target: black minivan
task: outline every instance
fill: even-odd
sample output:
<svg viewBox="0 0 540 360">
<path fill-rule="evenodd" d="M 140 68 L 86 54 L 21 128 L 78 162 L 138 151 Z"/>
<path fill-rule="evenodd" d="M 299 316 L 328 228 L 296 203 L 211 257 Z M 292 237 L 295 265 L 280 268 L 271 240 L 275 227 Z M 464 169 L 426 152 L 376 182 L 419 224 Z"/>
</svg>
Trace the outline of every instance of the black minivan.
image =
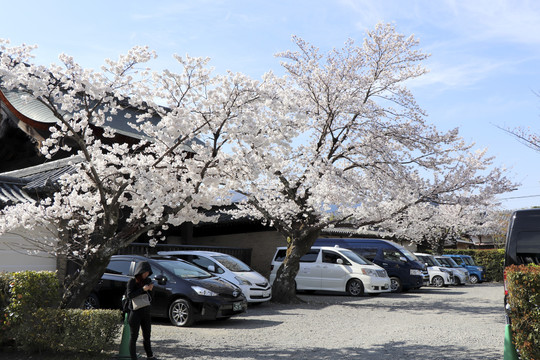
<svg viewBox="0 0 540 360">
<path fill-rule="evenodd" d="M 518 210 L 513 213 L 509 224 L 507 236 L 505 258 L 505 266 L 529 264 L 540 264 L 540 208 L 538 209 Z"/>
<path fill-rule="evenodd" d="M 121 308 L 121 300 L 126 290 L 127 283 L 132 276 L 137 263 L 143 261 L 148 261 L 152 269 L 151 278 L 154 284 L 154 288 L 151 294 L 152 298 L 152 316 L 157 317 L 169 318 L 172 324 L 176 326 L 187 327 L 199 320 L 225 319 L 237 314 L 245 312 L 247 308 L 247 302 L 240 288 L 190 263 L 170 257 L 148 257 L 133 255 L 115 255 L 111 259 L 105 273 L 94 292 L 88 297 L 85 303 L 85 308 Z"/>
</svg>

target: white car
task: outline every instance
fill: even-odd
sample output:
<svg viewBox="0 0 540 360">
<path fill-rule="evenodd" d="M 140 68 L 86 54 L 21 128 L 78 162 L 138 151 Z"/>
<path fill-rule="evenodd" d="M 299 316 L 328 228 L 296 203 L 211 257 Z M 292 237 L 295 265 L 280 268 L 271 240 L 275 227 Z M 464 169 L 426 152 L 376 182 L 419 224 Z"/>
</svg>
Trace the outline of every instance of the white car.
<svg viewBox="0 0 540 360">
<path fill-rule="evenodd" d="M 418 258 L 420 262 L 425 263 L 428 269 L 429 277 L 429 283 L 434 286 L 441 287 L 455 284 L 454 283 L 454 279 L 453 272 L 443 266 L 437 261 L 433 255 L 421 253 L 413 253 Z"/>
<path fill-rule="evenodd" d="M 300 260 L 300 267 L 295 280 L 297 290 L 319 290 L 345 292 L 353 296 L 359 296 L 365 293 L 373 295 L 391 291 L 391 281 L 385 269 L 379 266 L 350 250 L 336 246 L 334 247 L 312 247 Z M 286 247 L 278 247 L 272 262 L 270 278 L 271 284 L 275 280 L 277 271 L 286 256 Z"/>
<path fill-rule="evenodd" d="M 172 256 L 192 263 L 226 280 L 240 288 L 249 303 L 258 303 L 270 301 L 272 293 L 271 286 L 266 278 L 252 269 L 246 264 L 240 260 L 230 255 L 218 252 L 204 251 L 195 251 L 183 250 L 181 251 L 160 251 L 157 255 L 163 255 Z"/>
<path fill-rule="evenodd" d="M 439 256 L 435 256 L 438 262 L 443 266 L 448 268 L 453 271 L 454 277 L 454 285 L 463 285 L 470 282 L 470 276 L 468 270 L 458 265 L 453 259 L 449 257 Z"/>
</svg>

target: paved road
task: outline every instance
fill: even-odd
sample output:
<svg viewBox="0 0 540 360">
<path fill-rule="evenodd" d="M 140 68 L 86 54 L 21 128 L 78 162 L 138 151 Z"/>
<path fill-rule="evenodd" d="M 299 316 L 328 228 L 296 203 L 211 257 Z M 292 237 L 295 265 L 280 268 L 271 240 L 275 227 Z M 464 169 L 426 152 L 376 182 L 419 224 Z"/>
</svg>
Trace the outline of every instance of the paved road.
<svg viewBox="0 0 540 360">
<path fill-rule="evenodd" d="M 300 295 L 307 302 L 299 306 L 293 306 L 268 303 L 249 308 L 247 314 L 226 320 L 200 323 L 191 328 L 176 328 L 163 321 L 154 323 L 152 338 L 155 352 L 161 359 L 210 359 L 214 360 L 253 359 L 357 359 L 376 360 L 380 359 L 473 360 L 500 360 L 503 356 L 504 328 L 505 324 L 502 301 L 503 289 L 501 284 L 481 284 L 442 288 L 425 288 L 401 294 L 384 294 L 378 297 L 367 296 L 358 298 L 342 295 L 325 294 L 319 295 Z"/>
</svg>

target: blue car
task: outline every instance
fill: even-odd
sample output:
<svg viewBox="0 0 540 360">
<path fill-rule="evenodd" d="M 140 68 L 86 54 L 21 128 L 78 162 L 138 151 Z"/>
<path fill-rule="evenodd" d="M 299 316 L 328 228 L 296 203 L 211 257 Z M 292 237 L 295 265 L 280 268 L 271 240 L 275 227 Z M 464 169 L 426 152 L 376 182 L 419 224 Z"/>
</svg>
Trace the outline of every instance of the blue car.
<svg viewBox="0 0 540 360">
<path fill-rule="evenodd" d="M 475 284 L 480 283 L 486 280 L 486 273 L 484 267 L 476 265 L 472 257 L 468 255 L 450 254 L 443 255 L 443 256 L 452 258 L 460 267 L 466 268 L 469 272 L 470 280 L 471 284 Z"/>
</svg>

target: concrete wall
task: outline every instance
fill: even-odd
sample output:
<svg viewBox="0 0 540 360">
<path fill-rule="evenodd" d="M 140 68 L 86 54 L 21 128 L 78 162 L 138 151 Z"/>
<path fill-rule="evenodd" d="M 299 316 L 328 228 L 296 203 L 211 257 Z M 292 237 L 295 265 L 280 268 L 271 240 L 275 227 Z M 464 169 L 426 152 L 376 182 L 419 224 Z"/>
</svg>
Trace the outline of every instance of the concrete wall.
<svg viewBox="0 0 540 360">
<path fill-rule="evenodd" d="M 273 256 L 278 246 L 286 246 L 286 239 L 275 231 L 264 231 L 258 232 L 236 234 L 211 236 L 194 238 L 191 242 L 187 242 L 186 245 L 201 244 L 211 246 L 237 247 L 242 248 L 252 248 L 251 267 L 258 272 L 267 277 L 270 275 L 270 264 Z"/>
</svg>

